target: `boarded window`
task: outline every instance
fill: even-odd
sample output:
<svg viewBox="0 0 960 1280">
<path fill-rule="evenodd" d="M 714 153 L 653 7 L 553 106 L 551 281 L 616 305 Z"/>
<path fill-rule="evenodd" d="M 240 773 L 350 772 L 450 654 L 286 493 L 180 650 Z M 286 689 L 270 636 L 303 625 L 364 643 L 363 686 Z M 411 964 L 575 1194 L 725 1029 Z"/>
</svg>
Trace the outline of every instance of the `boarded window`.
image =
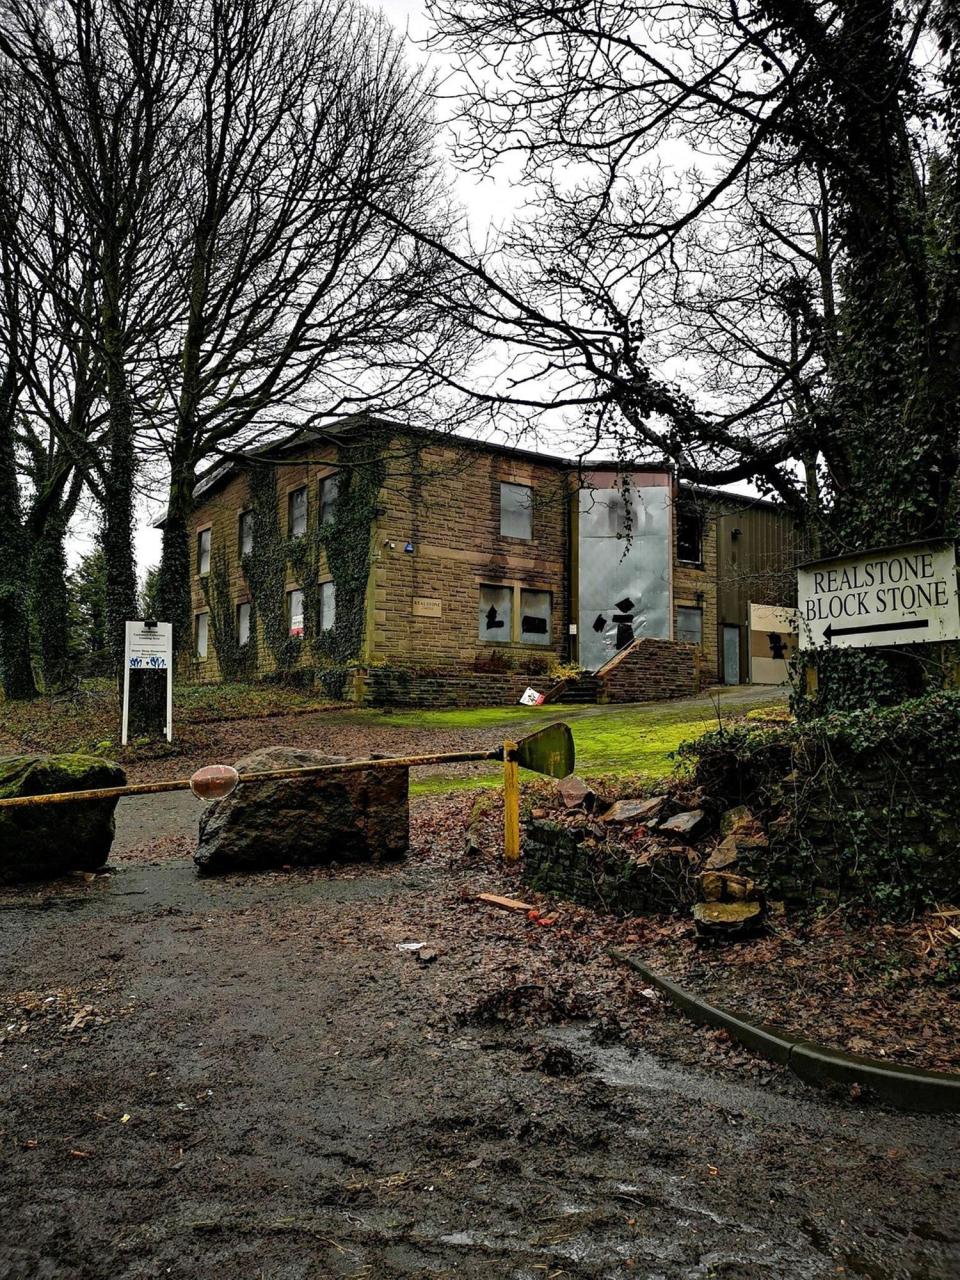
<svg viewBox="0 0 960 1280">
<path fill-rule="evenodd" d="M 533 489 L 528 486 L 509 483 L 500 483 L 500 536 L 526 540 L 532 540 L 532 523 Z"/>
<path fill-rule="evenodd" d="M 320 584 L 319 601 L 320 612 L 319 625 L 319 631 L 329 631 L 333 629 L 335 624 L 335 583 L 330 581 Z"/>
<path fill-rule="evenodd" d="M 681 642 L 699 645 L 702 643 L 702 609 L 693 607 L 678 607 L 676 611 L 676 639 Z"/>
<path fill-rule="evenodd" d="M 332 523 L 336 515 L 336 508 L 339 491 L 339 477 L 336 473 L 322 479 L 320 483 L 320 525 L 326 525 Z"/>
<path fill-rule="evenodd" d="M 679 504 L 677 512 L 677 557 L 680 562 L 696 565 L 703 565 L 703 521 L 701 513 L 694 507 L 688 504 Z"/>
<path fill-rule="evenodd" d="M 239 646 L 243 646 L 248 645 L 250 638 L 251 606 L 249 602 L 242 602 L 237 605 L 237 637 Z"/>
<path fill-rule="evenodd" d="M 253 511 L 245 511 L 240 513 L 238 524 L 238 549 L 240 557 L 251 554 L 253 549 Z"/>
<path fill-rule="evenodd" d="M 287 592 L 287 611 L 288 633 L 290 637 L 304 637 L 304 598 L 302 589 L 294 589 Z"/>
<path fill-rule="evenodd" d="M 203 576 L 209 574 L 210 566 L 211 536 L 211 529 L 207 528 L 198 532 L 197 539 L 197 574 Z"/>
<path fill-rule="evenodd" d="M 521 616 L 520 639 L 522 643 L 549 646 L 551 642 L 551 629 L 552 597 L 550 592 L 522 589 L 520 595 L 520 606 Z"/>
<path fill-rule="evenodd" d="M 208 631 L 209 617 L 208 613 L 204 612 L 195 615 L 195 652 L 198 659 L 206 659 L 208 654 Z"/>
<path fill-rule="evenodd" d="M 481 585 L 479 589 L 479 639 L 486 642 L 507 643 L 512 640 L 512 588 L 496 585 Z"/>
<path fill-rule="evenodd" d="M 307 531 L 307 487 L 303 486 L 290 492 L 288 499 L 288 538 L 303 537 Z"/>
</svg>

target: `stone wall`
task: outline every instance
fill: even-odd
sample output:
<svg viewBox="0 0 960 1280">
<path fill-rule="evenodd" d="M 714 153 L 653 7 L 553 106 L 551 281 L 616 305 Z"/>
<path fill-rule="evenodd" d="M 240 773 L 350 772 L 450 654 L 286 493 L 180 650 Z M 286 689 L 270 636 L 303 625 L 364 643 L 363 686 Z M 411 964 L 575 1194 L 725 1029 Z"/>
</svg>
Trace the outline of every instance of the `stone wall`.
<svg viewBox="0 0 960 1280">
<path fill-rule="evenodd" d="M 601 700 L 607 702 L 633 702 L 695 696 L 701 688 L 701 652 L 699 646 L 667 640 L 649 638 L 641 640 L 619 654 L 597 673 L 603 687 Z"/>
<path fill-rule="evenodd" d="M 513 673 L 483 673 L 467 674 L 453 672 L 425 675 L 395 667 L 382 667 L 368 669 L 361 677 L 363 703 L 372 706 L 403 706 L 423 708 L 473 706 L 502 706 L 516 704 L 527 686 L 544 689 L 544 677 Z"/>
<path fill-rule="evenodd" d="M 698 860 L 685 850 L 667 851 L 645 862 L 634 861 L 614 840 L 596 841 L 585 828 L 570 828 L 546 819 L 532 819 L 526 824 L 522 868 L 523 881 L 532 889 L 623 916 L 675 912 L 691 905 L 695 899 L 695 875 Z"/>
</svg>

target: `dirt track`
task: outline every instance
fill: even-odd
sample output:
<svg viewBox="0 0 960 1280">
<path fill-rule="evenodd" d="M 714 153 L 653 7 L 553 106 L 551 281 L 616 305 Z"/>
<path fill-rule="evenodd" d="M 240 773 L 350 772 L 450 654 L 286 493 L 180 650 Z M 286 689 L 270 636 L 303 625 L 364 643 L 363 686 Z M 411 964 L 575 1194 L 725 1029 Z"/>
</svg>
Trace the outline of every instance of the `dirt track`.
<svg viewBox="0 0 960 1280">
<path fill-rule="evenodd" d="M 697 1066 L 712 1045 L 585 945 L 569 959 L 526 922 L 464 902 L 461 890 L 494 885 L 490 870 L 455 867 L 424 847 L 404 866 L 382 871 L 269 875 L 220 882 L 198 881 L 184 859 L 123 863 L 111 877 L 0 897 L 0 1035 L 0 1277 L 247 1279 L 437 1277 L 790 1277 L 862 1276 L 875 1280 L 952 1280 L 960 1274 L 956 1121 L 897 1115 L 824 1097 L 753 1064 L 753 1074 Z M 633 1051 L 595 1015 L 615 1002 L 639 1011 Z M 427 966 L 396 944 L 423 940 L 439 952 Z"/>
</svg>

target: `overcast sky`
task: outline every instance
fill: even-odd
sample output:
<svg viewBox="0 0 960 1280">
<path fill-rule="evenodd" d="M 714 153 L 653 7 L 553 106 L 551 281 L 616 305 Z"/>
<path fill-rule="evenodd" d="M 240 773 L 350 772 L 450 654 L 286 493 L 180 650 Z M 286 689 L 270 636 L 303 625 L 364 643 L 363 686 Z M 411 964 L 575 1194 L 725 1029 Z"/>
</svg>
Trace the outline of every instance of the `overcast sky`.
<svg viewBox="0 0 960 1280">
<path fill-rule="evenodd" d="M 455 175 L 454 182 L 457 195 L 468 214 L 473 231 L 481 235 L 492 219 L 502 219 L 512 206 L 508 184 L 492 179 L 480 180 L 471 175 Z M 405 0 L 387 0 L 380 7 L 396 31 L 409 39 L 410 59 L 428 64 L 431 69 L 437 66 L 436 55 L 430 55 L 418 45 L 427 32 L 423 5 Z M 141 577 L 150 566 L 158 563 L 160 556 L 160 533 L 152 524 L 163 512 L 164 503 L 142 501 L 138 506 L 138 526 L 135 538 L 137 561 Z M 98 537 L 96 517 L 90 512 L 77 518 L 68 541 L 68 556 L 72 566 L 82 556 L 96 547 Z"/>
</svg>

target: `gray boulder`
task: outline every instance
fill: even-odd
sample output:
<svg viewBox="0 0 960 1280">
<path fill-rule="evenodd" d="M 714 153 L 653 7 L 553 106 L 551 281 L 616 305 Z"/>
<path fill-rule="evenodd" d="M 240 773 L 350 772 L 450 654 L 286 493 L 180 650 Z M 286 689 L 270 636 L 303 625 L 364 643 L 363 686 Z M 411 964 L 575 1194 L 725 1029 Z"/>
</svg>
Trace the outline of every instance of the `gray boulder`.
<svg viewBox="0 0 960 1280">
<path fill-rule="evenodd" d="M 402 766 L 334 773 L 244 784 L 244 774 L 346 762 L 346 758 L 307 749 L 274 747 L 257 750 L 234 763 L 241 779 L 234 793 L 209 805 L 200 818 L 198 847 L 194 859 L 201 875 L 342 862 L 377 862 L 404 857 L 409 845 L 408 769 Z"/>
<path fill-rule="evenodd" d="M 66 804 L 8 809 L 0 808 L 0 882 L 9 883 L 56 878 L 74 870 L 94 871 L 106 863 L 115 833 L 114 812 L 118 798 Z M 99 757 L 68 753 L 51 755 L 21 755 L 0 757 L 0 799 L 118 786 L 127 781 L 121 766 Z"/>
</svg>

